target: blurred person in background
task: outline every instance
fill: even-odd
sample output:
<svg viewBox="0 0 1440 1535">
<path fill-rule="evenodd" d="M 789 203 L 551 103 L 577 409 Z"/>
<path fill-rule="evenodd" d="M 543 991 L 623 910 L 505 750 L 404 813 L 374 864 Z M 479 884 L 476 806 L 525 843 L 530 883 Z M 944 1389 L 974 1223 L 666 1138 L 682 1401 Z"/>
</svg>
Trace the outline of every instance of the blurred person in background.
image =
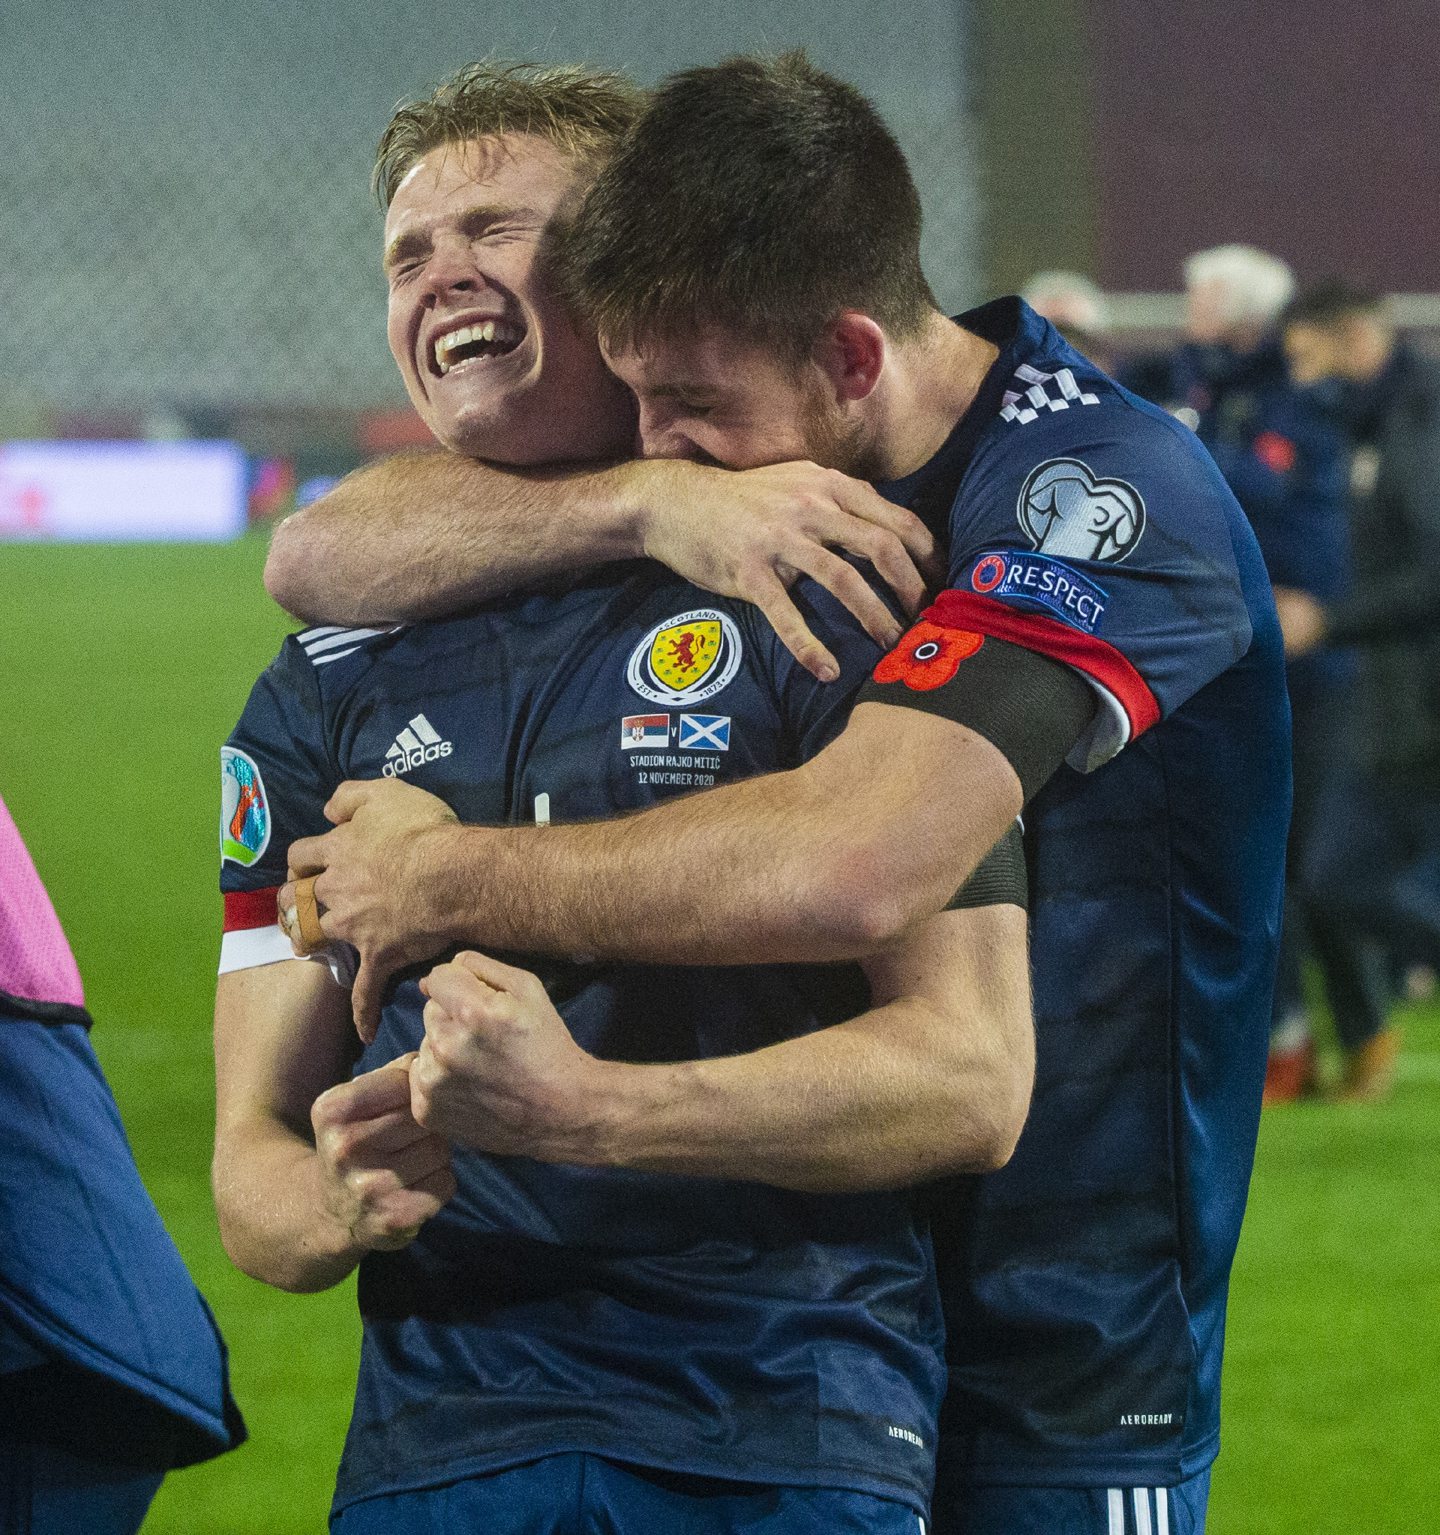
<svg viewBox="0 0 1440 1535">
<path fill-rule="evenodd" d="M 1208 448 L 1253 526 L 1274 587 L 1328 604 L 1346 595 L 1350 577 L 1348 484 L 1350 444 L 1338 413 L 1326 398 L 1290 376 L 1276 323 L 1295 286 L 1291 270 L 1279 258 L 1248 246 L 1232 245 L 1198 252 L 1185 263 L 1186 339 L 1172 354 L 1137 366 L 1129 382 L 1188 423 Z M 1314 955 L 1342 1045 L 1350 1055 L 1384 1032 L 1389 990 L 1378 950 L 1305 900 L 1300 876 L 1338 760 L 1336 748 L 1346 717 L 1351 665 L 1344 651 L 1291 654 L 1286 672 L 1292 707 L 1294 799 L 1287 867 L 1287 898 L 1266 1089 L 1266 1103 L 1291 1101 L 1318 1089 L 1315 1046 L 1303 986 L 1303 959 Z"/>
<path fill-rule="evenodd" d="M 141 1181 L 116 1106 L 91 1045 L 81 978 L 57 916 L 5 804 L 0 799 L 0 1535 L 122 1535 L 137 1530 L 167 1470 L 217 1456 L 244 1440 L 243 1424 L 229 1393 L 224 1343 Z"/>
<path fill-rule="evenodd" d="M 1228 245 L 1194 253 L 1184 263 L 1185 312 L 1183 341 L 1177 349 L 1132 359 L 1121 378 L 1127 386 L 1170 411 L 1194 429 L 1213 415 L 1223 397 L 1240 387 L 1263 388 L 1285 379 L 1284 361 L 1275 334 L 1275 320 L 1296 289 L 1292 272 L 1280 258 L 1245 245 Z"/>
<path fill-rule="evenodd" d="M 1114 372 L 1114 358 L 1109 337 L 1109 318 L 1105 295 L 1094 281 L 1080 273 L 1062 270 L 1048 270 L 1035 273 L 1022 288 L 1020 296 L 1037 314 L 1051 322 L 1065 339 L 1103 371 Z"/>
<path fill-rule="evenodd" d="M 1378 296 L 1333 280 L 1304 293 L 1287 307 L 1281 325 L 1292 375 L 1300 385 L 1339 384 L 1356 441 L 1352 478 L 1354 581 L 1347 591 L 1327 592 L 1276 578 L 1276 595 L 1292 671 L 1355 646 L 1360 667 L 1344 738 L 1348 762 L 1323 803 L 1303 874 L 1309 909 L 1322 913 L 1327 924 L 1369 934 L 1400 959 L 1440 968 L 1440 366 L 1400 340 Z M 1401 1034 L 1393 1027 L 1347 1032 L 1348 1018 L 1336 1012 L 1346 1057 L 1341 1096 L 1360 1101 L 1384 1098 L 1394 1081 Z"/>
</svg>

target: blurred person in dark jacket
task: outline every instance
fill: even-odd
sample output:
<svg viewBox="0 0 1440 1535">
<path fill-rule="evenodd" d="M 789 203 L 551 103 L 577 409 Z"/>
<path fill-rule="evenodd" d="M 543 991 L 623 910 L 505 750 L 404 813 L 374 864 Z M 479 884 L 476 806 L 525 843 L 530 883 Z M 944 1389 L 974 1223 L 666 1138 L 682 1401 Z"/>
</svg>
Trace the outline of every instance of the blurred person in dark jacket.
<svg viewBox="0 0 1440 1535">
<path fill-rule="evenodd" d="M 1136 392 L 1168 409 L 1193 429 L 1217 423 L 1213 414 L 1221 399 L 1247 384 L 1289 382 L 1275 329 L 1277 318 L 1295 293 L 1295 280 L 1287 264 L 1279 258 L 1249 246 L 1229 245 L 1193 253 L 1184 264 L 1185 307 L 1183 340 L 1177 348 L 1131 359 L 1122 370 L 1121 381 Z"/>
<path fill-rule="evenodd" d="M 1277 581 L 1276 595 L 1288 652 L 1297 662 L 1356 646 L 1360 669 L 1348 730 L 1350 762 L 1327 798 L 1305 872 L 1307 899 L 1328 918 L 1374 936 L 1398 957 L 1440 968 L 1440 365 L 1398 340 L 1381 299 L 1345 284 L 1331 281 L 1301 296 L 1284 312 L 1283 341 L 1297 383 L 1340 385 L 1357 442 L 1353 474 L 1354 583 L 1348 592 L 1333 597 Z M 1387 1027 L 1359 1042 L 1341 1039 L 1348 1049 L 1343 1095 L 1359 1101 L 1384 1097 L 1393 1083 L 1401 1037 Z"/>
<path fill-rule="evenodd" d="M 1296 289 L 1290 268 L 1279 258 L 1249 246 L 1229 245 L 1195 253 L 1186 263 L 1186 340 L 1171 354 L 1138 362 L 1124 381 L 1189 424 L 1208 448 L 1254 528 L 1276 591 L 1302 595 L 1318 609 L 1346 599 L 1350 584 L 1349 505 L 1350 440 L 1332 391 L 1291 376 L 1276 323 Z M 1305 898 L 1301 878 L 1337 766 L 1335 743 L 1347 716 L 1353 658 L 1337 647 L 1292 654 L 1286 671 L 1293 714 L 1294 792 L 1285 928 L 1277 980 L 1266 1102 L 1298 1099 L 1316 1087 L 1316 1059 L 1302 983 L 1302 961 L 1307 950 L 1317 963 L 1347 1061 L 1352 1061 L 1385 1034 L 1389 990 L 1378 950 Z"/>
</svg>

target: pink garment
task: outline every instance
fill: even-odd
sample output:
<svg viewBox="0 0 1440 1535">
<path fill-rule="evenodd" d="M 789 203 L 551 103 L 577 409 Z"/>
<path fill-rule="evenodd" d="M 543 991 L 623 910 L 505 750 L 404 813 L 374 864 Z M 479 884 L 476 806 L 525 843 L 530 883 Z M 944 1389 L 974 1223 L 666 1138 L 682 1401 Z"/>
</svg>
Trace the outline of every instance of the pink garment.
<svg viewBox="0 0 1440 1535">
<path fill-rule="evenodd" d="M 0 797 L 0 993 L 34 1002 L 55 1003 L 84 1008 L 84 994 L 78 968 L 51 902 L 4 801 Z"/>
</svg>

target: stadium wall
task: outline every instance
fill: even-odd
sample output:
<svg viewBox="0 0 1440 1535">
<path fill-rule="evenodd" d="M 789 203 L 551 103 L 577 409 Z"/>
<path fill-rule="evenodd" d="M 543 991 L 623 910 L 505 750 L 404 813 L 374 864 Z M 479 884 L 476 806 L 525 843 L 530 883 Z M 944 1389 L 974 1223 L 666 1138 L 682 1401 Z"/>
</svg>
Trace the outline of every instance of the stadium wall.
<svg viewBox="0 0 1440 1535">
<path fill-rule="evenodd" d="M 965 92 L 963 9 L 944 0 L 898 0 L 880 17 L 860 0 L 739 0 L 725 7 L 640 0 L 545 10 L 484 0 L 464 7 L 428 0 L 388 8 L 342 0 L 303 6 L 202 0 L 159 6 L 150 0 L 12 0 L 0 9 L 0 261 L 6 273 L 6 324 L 0 330 L 0 437 L 33 435 L 46 410 L 114 414 L 120 430 L 141 410 L 148 435 L 207 435 L 206 410 L 244 408 L 348 411 L 403 399 L 382 339 L 377 210 L 367 190 L 371 150 L 396 100 L 425 91 L 461 63 L 480 56 L 590 61 L 652 81 L 670 70 L 740 52 L 806 45 L 819 63 L 860 84 L 890 117 L 914 161 L 928 210 L 927 261 L 947 304 L 975 299 L 973 169 Z"/>
<path fill-rule="evenodd" d="M 1145 296 L 1170 294 L 1179 286 L 1181 261 L 1194 250 L 1234 241 L 1259 245 L 1286 258 L 1304 282 L 1335 274 L 1405 297 L 1401 323 L 1432 327 L 1440 240 L 1440 94 L 1434 90 L 1434 60 L 1440 56 L 1440 7 L 1431 0 L 1391 0 L 1358 7 L 1346 0 L 1310 0 L 1305 6 L 1277 5 L 1271 0 L 1210 0 L 1200 5 L 1155 4 L 1153 0 L 974 0 L 972 61 L 986 220 L 978 246 L 984 280 L 990 291 L 1013 291 L 1039 268 L 1075 269 L 1140 302 L 1118 306 L 1143 327 L 1161 314 Z"/>
</svg>

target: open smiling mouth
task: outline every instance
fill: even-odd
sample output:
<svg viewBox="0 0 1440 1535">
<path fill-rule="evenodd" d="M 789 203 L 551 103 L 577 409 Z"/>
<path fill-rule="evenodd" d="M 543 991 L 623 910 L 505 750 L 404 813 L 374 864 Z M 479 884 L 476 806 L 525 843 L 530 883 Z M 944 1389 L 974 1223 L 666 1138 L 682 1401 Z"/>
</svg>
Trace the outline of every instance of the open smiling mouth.
<svg viewBox="0 0 1440 1535">
<path fill-rule="evenodd" d="M 444 377 L 463 363 L 506 355 L 517 347 L 525 335 L 522 328 L 504 320 L 490 320 L 459 328 L 445 334 L 431 345 L 431 369 L 437 376 Z"/>
</svg>

